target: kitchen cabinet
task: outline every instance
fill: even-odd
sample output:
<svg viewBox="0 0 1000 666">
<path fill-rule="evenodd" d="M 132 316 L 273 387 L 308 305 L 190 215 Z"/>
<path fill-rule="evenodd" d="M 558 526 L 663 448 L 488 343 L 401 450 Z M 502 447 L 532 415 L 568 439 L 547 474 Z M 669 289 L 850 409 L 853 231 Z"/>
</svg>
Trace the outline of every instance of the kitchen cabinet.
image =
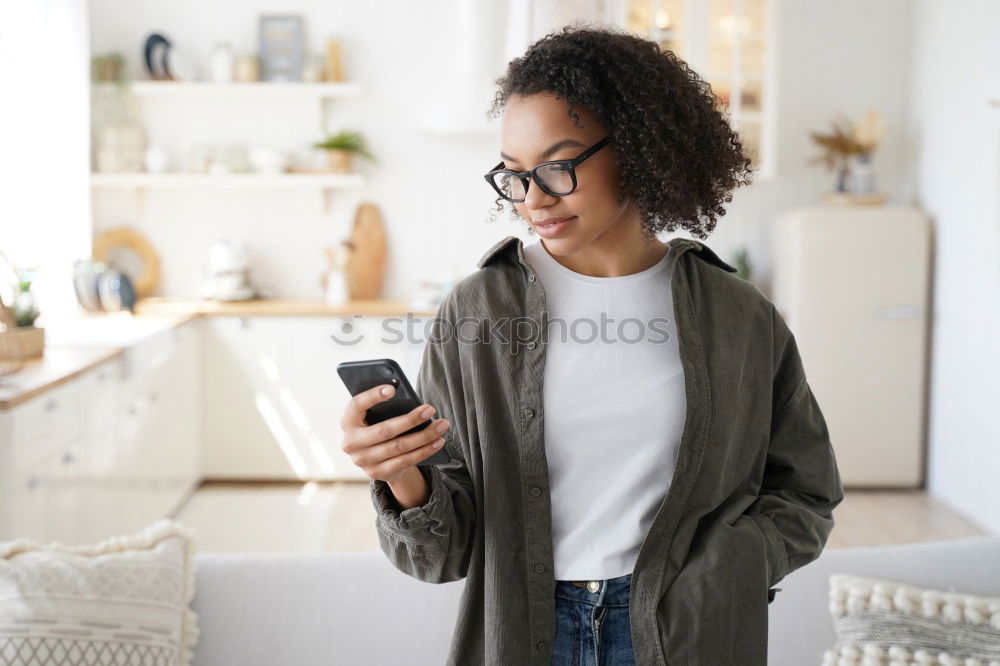
<svg viewBox="0 0 1000 666">
<path fill-rule="evenodd" d="M 125 353 L 0 414 L 0 538 L 29 537 L 40 541 L 87 542 L 133 531 L 176 510 L 201 480 L 200 442 L 198 438 L 200 337 L 198 319 L 147 336 L 126 348 Z"/>
<path fill-rule="evenodd" d="M 0 540 L 23 536 L 46 542 L 87 543 L 134 531 L 179 509 L 203 478 L 353 480 L 368 479 L 341 449 L 340 417 L 350 397 L 335 370 L 340 361 L 393 357 L 415 383 L 431 316 L 406 318 L 383 315 L 281 315 L 196 317 L 167 327 L 137 320 L 133 329 L 118 328 L 108 344 L 123 351 L 37 396 L 0 412 Z M 74 334 L 96 346 L 100 332 L 79 330 Z M 67 337 L 59 344 L 74 344 Z"/>
<path fill-rule="evenodd" d="M 0 488 L 3 495 L 0 507 L 0 527 L 4 534 L 17 534 L 44 540 L 56 539 L 58 534 L 75 535 L 78 515 L 75 511 L 71 485 L 66 480 L 80 475 L 81 449 L 85 435 L 80 419 L 82 394 L 79 382 L 68 382 L 30 400 L 5 414 L 4 435 L 0 440 Z M 52 520 L 48 519 L 57 509 L 69 506 L 71 511 Z"/>
<path fill-rule="evenodd" d="M 374 316 L 214 316 L 205 321 L 202 375 L 204 402 L 202 437 L 205 456 L 205 476 L 213 478 L 367 480 L 341 448 L 340 418 L 350 396 L 336 372 L 338 362 L 371 358 L 392 358 L 398 361 L 414 383 L 423 347 L 422 331 L 424 319 L 413 319 L 417 334 L 412 337 L 398 334 L 406 319 Z M 343 343 L 334 342 L 330 335 L 336 334 Z"/>
<path fill-rule="evenodd" d="M 81 510 L 79 486 L 74 480 L 82 478 L 81 463 L 85 459 L 82 451 L 84 442 L 78 438 L 67 442 L 59 450 L 51 451 L 43 458 L 24 468 L 12 476 L 12 482 L 8 484 L 11 491 L 9 498 L 5 498 L 6 515 L 4 535 L 26 536 L 42 541 L 59 540 L 73 543 L 87 533 L 81 522 L 86 519 Z"/>
<path fill-rule="evenodd" d="M 162 517 L 176 510 L 200 481 L 201 471 L 198 423 L 200 410 L 200 384 L 198 377 L 200 358 L 200 321 L 193 320 L 149 337 L 127 349 L 123 359 L 125 367 L 118 404 L 118 463 L 115 481 L 120 488 L 118 495 L 130 498 L 127 506 L 120 509 L 120 521 L 140 527 L 147 522 L 149 516 Z"/>
</svg>

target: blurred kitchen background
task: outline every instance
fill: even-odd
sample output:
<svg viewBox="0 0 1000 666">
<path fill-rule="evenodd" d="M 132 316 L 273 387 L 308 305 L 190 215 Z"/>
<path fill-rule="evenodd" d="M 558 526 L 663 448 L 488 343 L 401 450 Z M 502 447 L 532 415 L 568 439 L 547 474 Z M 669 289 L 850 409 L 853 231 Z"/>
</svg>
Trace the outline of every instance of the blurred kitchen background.
<svg viewBox="0 0 1000 666">
<path fill-rule="evenodd" d="M 201 551 L 321 551 L 378 549 L 367 479 L 340 449 L 339 417 L 348 396 L 334 370 L 341 360 L 391 357 L 415 378 L 423 343 L 382 339 L 383 324 L 427 323 L 444 293 L 498 240 L 512 234 L 534 243 L 521 221 L 489 215 L 495 196 L 480 176 L 498 161 L 500 119 L 486 119 L 496 77 L 531 41 L 577 18 L 615 23 L 660 42 L 704 76 L 756 159 L 756 183 L 738 190 L 707 244 L 774 300 L 796 334 L 811 386 L 825 412 L 846 488 L 830 547 L 925 541 L 1000 532 L 1000 390 L 1000 345 L 1000 4 L 984 1 L 882 0 L 675 0 L 344 2 L 37 0 L 0 8 L 0 296 L 11 314 L 0 335 L 0 540 L 19 536 L 82 543 L 130 532 L 167 515 L 196 528 Z"/>
</svg>

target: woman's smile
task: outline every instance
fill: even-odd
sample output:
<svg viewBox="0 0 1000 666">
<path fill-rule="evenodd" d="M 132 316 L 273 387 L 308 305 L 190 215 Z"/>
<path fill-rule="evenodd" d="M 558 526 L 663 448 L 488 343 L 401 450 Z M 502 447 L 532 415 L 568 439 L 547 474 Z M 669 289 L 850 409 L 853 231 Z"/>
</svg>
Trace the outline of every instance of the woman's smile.
<svg viewBox="0 0 1000 666">
<path fill-rule="evenodd" d="M 534 223 L 534 226 L 539 235 L 545 238 L 552 238 L 562 233 L 570 225 L 572 221 L 576 219 L 576 215 L 571 217 L 562 219 L 543 224 L 541 223 Z"/>
</svg>

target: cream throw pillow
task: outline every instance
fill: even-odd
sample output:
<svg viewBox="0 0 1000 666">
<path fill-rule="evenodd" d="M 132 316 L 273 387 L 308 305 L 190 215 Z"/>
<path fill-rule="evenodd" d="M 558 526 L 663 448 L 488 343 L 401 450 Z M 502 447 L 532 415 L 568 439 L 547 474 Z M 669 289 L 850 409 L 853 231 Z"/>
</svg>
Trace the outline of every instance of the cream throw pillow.
<svg viewBox="0 0 1000 666">
<path fill-rule="evenodd" d="M 834 648 L 825 651 L 822 666 L 870 665 L 885 666 L 1000 666 L 1000 598 L 929 589 L 894 581 L 846 574 L 832 574 L 829 580 L 829 608 L 834 617 L 837 640 Z"/>
<path fill-rule="evenodd" d="M 189 528 L 165 518 L 150 525 L 134 535 L 113 537 L 94 545 L 70 546 L 55 542 L 45 545 L 23 538 L 0 544 L 0 664 L 15 666 L 39 666 L 58 665 L 87 666 L 99 664 L 165 666 L 187 666 L 191 662 L 198 635 L 195 613 L 188 607 L 194 595 L 193 535 Z"/>
</svg>

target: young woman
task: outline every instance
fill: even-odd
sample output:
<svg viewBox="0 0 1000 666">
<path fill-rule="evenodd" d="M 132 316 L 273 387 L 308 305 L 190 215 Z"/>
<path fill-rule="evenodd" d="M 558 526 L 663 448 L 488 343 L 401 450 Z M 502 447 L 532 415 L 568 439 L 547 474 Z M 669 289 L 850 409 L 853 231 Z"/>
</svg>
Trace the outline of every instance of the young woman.
<svg viewBox="0 0 1000 666">
<path fill-rule="evenodd" d="M 767 607 L 784 575 L 818 557 L 826 542 L 843 492 L 825 422 L 809 388 L 793 336 L 769 300 L 703 243 L 690 239 L 657 240 L 657 233 L 682 229 L 703 238 L 712 230 L 735 186 L 749 184 L 750 162 L 704 81 L 671 53 L 619 29 L 574 24 L 540 39 L 502 75 L 492 112 L 503 112 L 499 162 L 485 176 L 498 195 L 542 240 L 528 245 L 511 235 L 494 245 L 443 301 L 415 385 L 425 404 L 407 415 L 373 426 L 365 425 L 364 410 L 388 397 L 376 388 L 356 396 L 343 415 L 344 449 L 370 478 L 380 546 L 397 569 L 420 580 L 437 583 L 465 579 L 448 664 L 766 664 Z M 416 466 L 443 445 L 451 459 L 447 464 Z M 436 410 L 440 417 L 426 430 L 400 436 Z"/>
</svg>

